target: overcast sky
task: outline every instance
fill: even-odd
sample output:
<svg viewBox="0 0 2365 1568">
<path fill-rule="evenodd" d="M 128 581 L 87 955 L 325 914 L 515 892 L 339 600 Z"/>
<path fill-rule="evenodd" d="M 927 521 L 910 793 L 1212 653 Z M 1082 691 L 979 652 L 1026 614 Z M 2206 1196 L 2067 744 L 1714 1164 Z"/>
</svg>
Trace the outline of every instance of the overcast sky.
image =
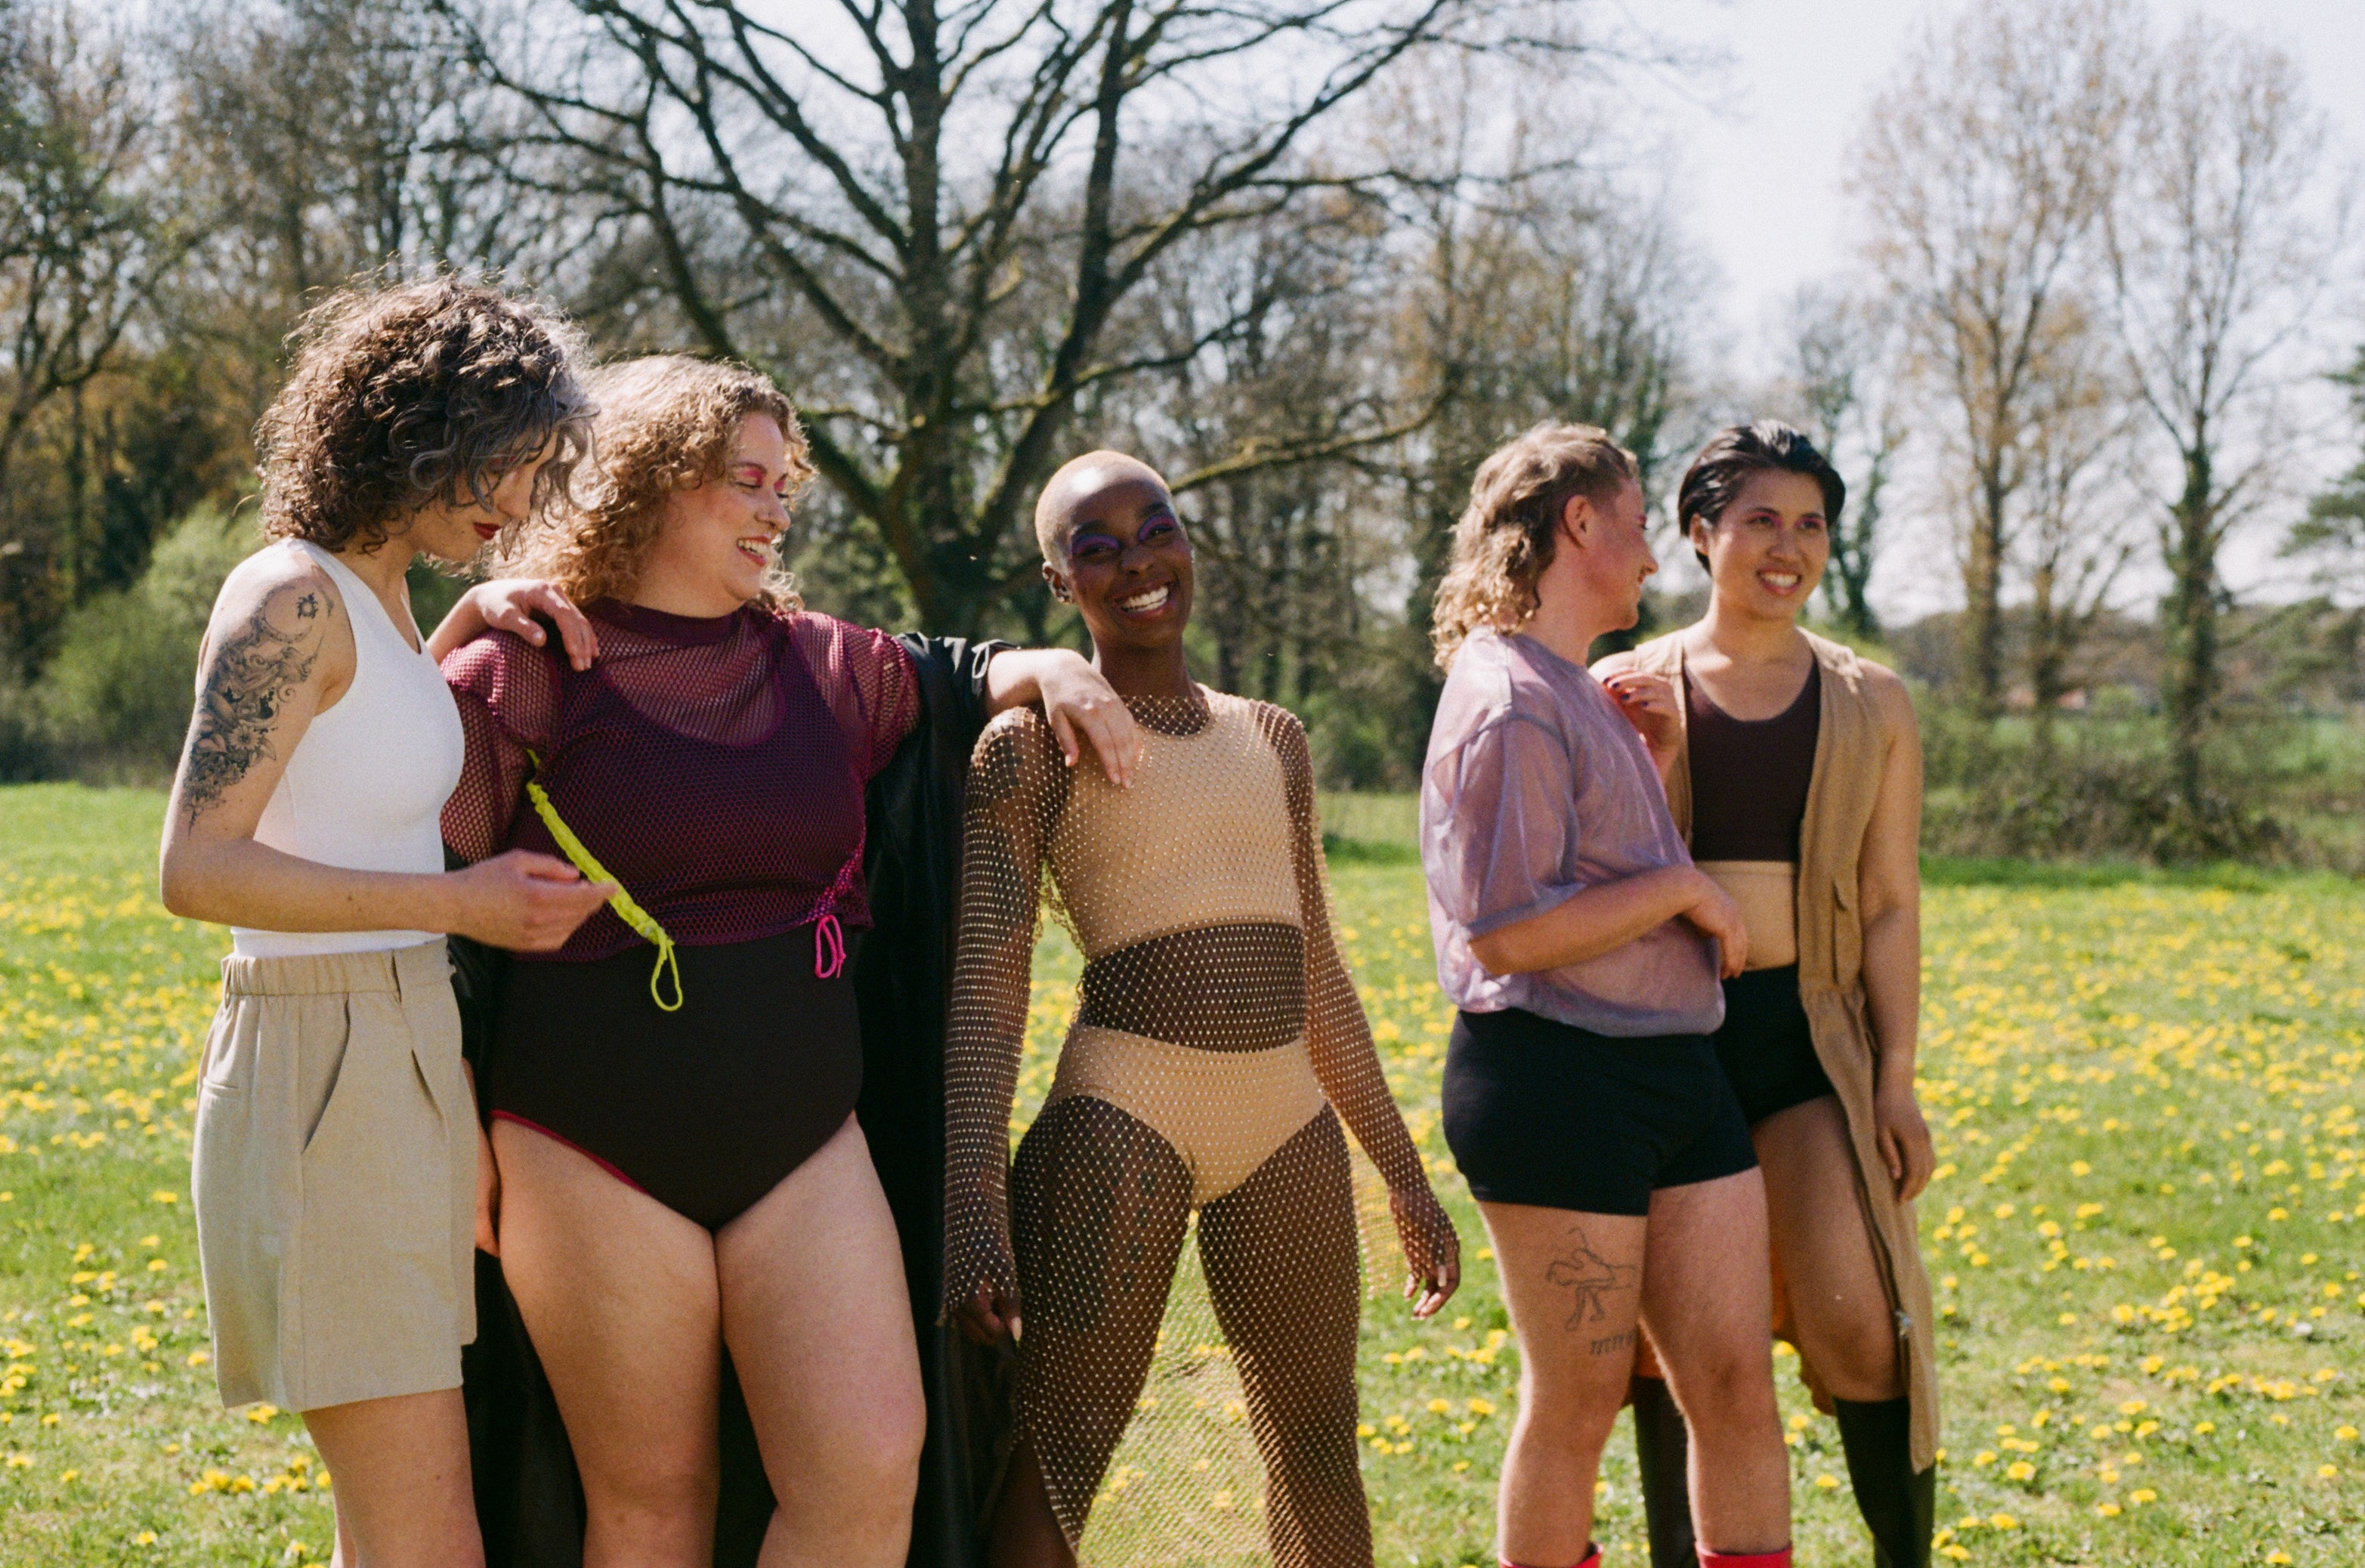
<svg viewBox="0 0 2365 1568">
<path fill-rule="evenodd" d="M 1948 23 L 1960 8 L 1956 0 L 1688 0 L 1656 7 L 1658 24 L 1684 38 L 1721 44 L 1733 59 L 1724 91 L 1688 85 L 1717 112 L 1692 112 L 1669 94 L 1676 144 L 1685 159 L 1691 228 L 1724 271 L 1726 313 L 1737 326 L 1754 327 L 1766 304 L 1785 298 L 1801 283 L 1848 267 L 1857 241 L 1843 185 L 1849 148 L 1870 102 L 1894 75 L 1909 41 L 1926 27 Z M 2277 41 L 2303 63 L 2318 106 L 2329 111 L 2350 160 L 2365 156 L 2365 0 L 2148 0 L 2158 28 L 2166 33 L 2196 8 Z"/>
<path fill-rule="evenodd" d="M 2012 0 L 1661 0 L 1632 14 L 1678 38 L 1724 49 L 1732 63 L 1716 80 L 1664 84 L 1653 99 L 1680 162 L 1674 190 L 1687 229 L 1722 272 L 1719 312 L 1727 331 L 1718 379 L 1744 386 L 1768 369 L 1769 325 L 1799 285 L 1855 268 L 1860 236 L 1844 185 L 1851 146 L 1869 104 L 1896 74 L 1907 47 L 1924 28 L 1949 24 L 1964 4 L 2009 4 Z M 2314 101 L 2333 121 L 2337 155 L 2351 167 L 2365 165 L 2365 0 L 2142 0 L 2163 35 L 2197 9 L 2280 44 L 2303 65 Z M 2320 384 L 2308 421 L 2322 436 L 2313 442 L 2293 496 L 2234 544 L 2227 566 L 2238 589 L 2279 599 L 2309 590 L 2305 568 L 2276 558 L 2273 545 L 2303 494 L 2356 460 L 2354 431 L 2329 384 Z M 1911 478 L 1897 524 L 1921 546 L 1887 550 L 1874 589 L 1886 612 L 1911 615 L 1959 601 L 1959 586 L 1947 561 L 1945 524 Z M 2365 256 L 2352 247 L 2340 317 L 2325 324 L 2324 352 L 2349 354 L 2365 333 Z M 2139 606 L 2158 591 L 2154 572 L 2123 577 L 2121 599 Z"/>
</svg>

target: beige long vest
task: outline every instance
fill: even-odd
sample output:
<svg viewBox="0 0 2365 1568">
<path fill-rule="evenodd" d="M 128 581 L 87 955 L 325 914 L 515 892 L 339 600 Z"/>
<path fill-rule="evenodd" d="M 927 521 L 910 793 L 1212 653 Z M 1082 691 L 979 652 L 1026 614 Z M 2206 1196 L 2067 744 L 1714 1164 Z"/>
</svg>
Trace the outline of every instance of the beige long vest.
<svg viewBox="0 0 2365 1568">
<path fill-rule="evenodd" d="M 1856 1171 L 1856 1190 L 1896 1321 L 1910 1394 L 1911 1461 L 1917 1471 L 1934 1463 L 1939 1437 L 1933 1310 L 1913 1204 L 1899 1201 L 1877 1144 L 1874 1105 L 1875 1047 L 1862 980 L 1863 931 L 1858 890 L 1858 861 L 1887 759 L 1900 735 L 1865 689 L 1866 666 L 1853 649 L 1807 633 L 1821 672 L 1821 710 L 1816 756 L 1802 829 L 1796 913 L 1799 990 L 1818 1057 L 1844 1110 Z M 1678 633 L 1644 643 L 1631 654 L 1633 669 L 1667 678 L 1688 731 L 1688 694 L 1685 654 Z M 1688 841 L 1693 812 L 1687 749 L 1680 749 L 1665 791 L 1673 818 Z"/>
</svg>

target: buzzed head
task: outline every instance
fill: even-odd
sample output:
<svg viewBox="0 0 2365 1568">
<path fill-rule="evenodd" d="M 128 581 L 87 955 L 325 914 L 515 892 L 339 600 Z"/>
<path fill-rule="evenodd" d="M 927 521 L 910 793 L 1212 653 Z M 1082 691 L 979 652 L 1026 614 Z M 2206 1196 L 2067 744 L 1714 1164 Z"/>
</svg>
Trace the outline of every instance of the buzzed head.
<svg viewBox="0 0 2365 1568">
<path fill-rule="evenodd" d="M 1064 569 L 1068 561 L 1068 545 L 1076 520 L 1112 491 L 1129 487 L 1153 486 L 1171 508 L 1171 498 L 1165 480 L 1151 466 L 1126 454 L 1101 449 L 1072 459 L 1057 470 L 1042 489 L 1035 511 L 1035 531 L 1045 563 Z"/>
</svg>

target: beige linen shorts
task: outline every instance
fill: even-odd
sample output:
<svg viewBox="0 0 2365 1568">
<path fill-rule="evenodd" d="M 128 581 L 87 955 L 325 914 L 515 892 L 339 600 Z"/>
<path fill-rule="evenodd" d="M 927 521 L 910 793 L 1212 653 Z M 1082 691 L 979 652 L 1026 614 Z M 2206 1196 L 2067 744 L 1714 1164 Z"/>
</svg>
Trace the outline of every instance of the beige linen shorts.
<svg viewBox="0 0 2365 1568">
<path fill-rule="evenodd" d="M 476 1337 L 472 1240 L 478 1129 L 464 1072 L 448 951 L 442 941 L 393 951 L 224 960 L 224 994 L 206 1047 L 195 1126 L 192 1186 L 219 1391 L 230 1407 L 265 1400 L 297 1411 L 459 1386 L 461 1347 Z"/>
</svg>

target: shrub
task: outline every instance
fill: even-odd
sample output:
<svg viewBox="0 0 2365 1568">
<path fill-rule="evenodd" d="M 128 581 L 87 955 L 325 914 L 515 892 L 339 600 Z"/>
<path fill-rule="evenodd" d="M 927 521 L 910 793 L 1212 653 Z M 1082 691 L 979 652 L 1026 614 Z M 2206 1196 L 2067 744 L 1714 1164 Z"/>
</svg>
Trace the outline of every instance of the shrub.
<svg viewBox="0 0 2365 1568">
<path fill-rule="evenodd" d="M 147 569 L 130 588 L 94 597 L 66 617 L 56 650 L 34 688 L 40 728 L 53 767 L 82 776 L 156 783 L 171 775 L 190 719 L 198 646 L 215 598 L 230 569 L 263 543 L 252 521 L 208 506 L 188 514 L 157 543 Z"/>
</svg>

